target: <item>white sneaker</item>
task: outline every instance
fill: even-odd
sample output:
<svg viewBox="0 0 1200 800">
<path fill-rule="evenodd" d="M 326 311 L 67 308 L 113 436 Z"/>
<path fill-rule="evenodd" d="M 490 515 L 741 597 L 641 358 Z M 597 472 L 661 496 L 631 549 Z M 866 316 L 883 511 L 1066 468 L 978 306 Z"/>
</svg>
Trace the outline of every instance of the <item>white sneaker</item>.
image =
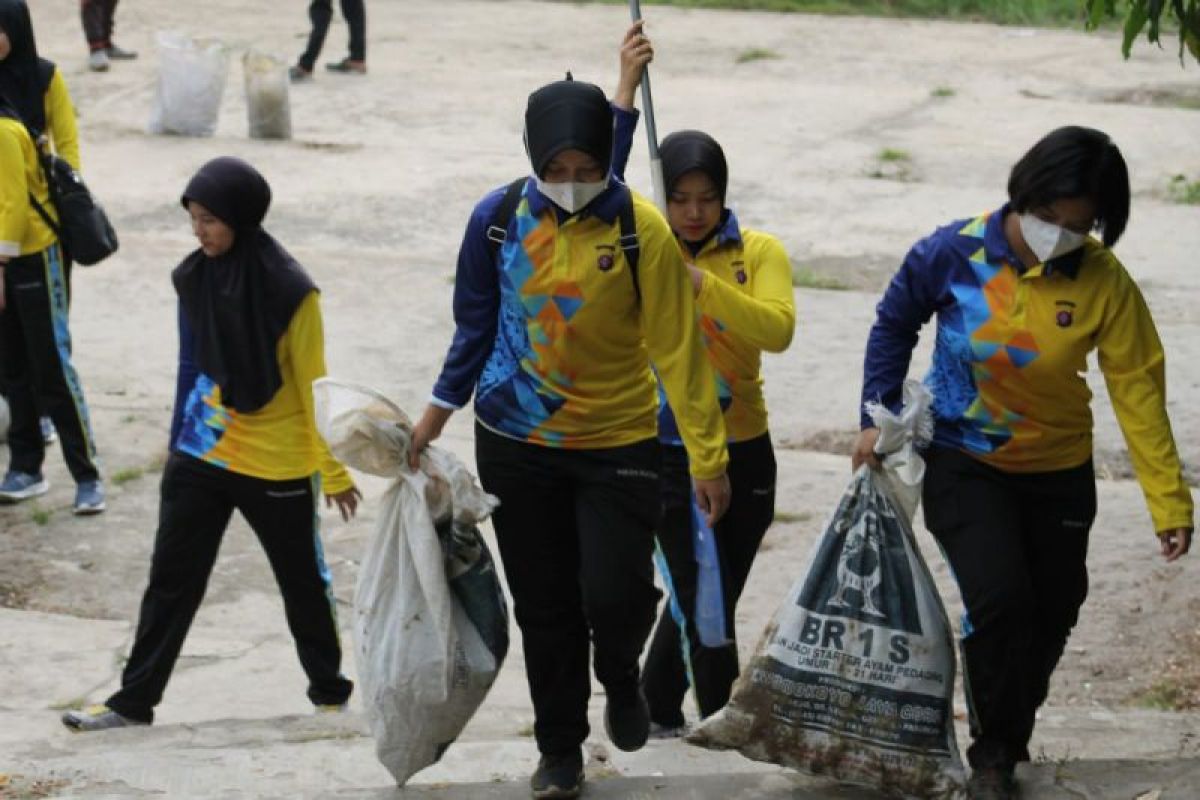
<svg viewBox="0 0 1200 800">
<path fill-rule="evenodd" d="M 91 52 L 88 63 L 90 70 L 98 72 L 103 72 L 108 70 L 110 65 L 110 61 L 108 53 L 104 50 L 96 50 Z"/>
</svg>

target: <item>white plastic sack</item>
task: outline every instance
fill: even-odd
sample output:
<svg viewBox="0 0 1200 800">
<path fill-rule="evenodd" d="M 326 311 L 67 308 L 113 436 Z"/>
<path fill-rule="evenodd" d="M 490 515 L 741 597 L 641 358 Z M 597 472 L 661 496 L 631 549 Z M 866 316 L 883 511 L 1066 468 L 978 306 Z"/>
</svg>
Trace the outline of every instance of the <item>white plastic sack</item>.
<svg viewBox="0 0 1200 800">
<path fill-rule="evenodd" d="M 274 56 L 249 49 L 243 56 L 243 71 L 250 138 L 262 139 L 290 139 L 292 134 L 290 107 L 288 66 L 285 61 Z"/>
<path fill-rule="evenodd" d="M 6 442 L 11 419 L 9 406 L 5 398 L 0 395 L 0 442 Z"/>
<path fill-rule="evenodd" d="M 210 136 L 216 131 L 222 97 L 228 73 L 228 50 L 220 41 L 215 39 L 195 39 L 178 32 L 163 31 L 156 36 L 159 59 L 159 78 L 155 100 L 147 130 L 153 134 L 173 134 L 189 136 Z"/>
<path fill-rule="evenodd" d="M 917 798 L 951 798 L 962 788 L 963 772 L 953 726 L 955 652 L 949 620 L 911 532 L 911 512 L 897 500 L 898 493 L 919 498 L 923 462 L 911 446 L 897 460 L 897 473 L 907 481 L 902 492 L 893 491 L 894 476 L 862 467 L 852 479 L 823 535 L 816 541 L 806 569 L 776 613 L 734 687 L 730 703 L 688 736 L 688 742 L 713 749 L 737 749 L 748 757 L 878 789 L 890 795 Z M 930 428 L 913 404 L 898 418 L 878 408 L 877 425 L 890 415 L 888 447 L 918 444 Z M 928 392 L 917 384 L 906 388 L 906 400 L 928 407 Z"/>
<path fill-rule="evenodd" d="M 360 693 L 376 743 L 377 756 L 401 786 L 420 769 L 436 762 L 461 731 L 485 697 L 501 667 L 508 645 L 508 612 L 490 554 L 475 526 L 493 511 L 498 500 L 482 491 L 466 468 L 451 454 L 431 446 L 422 456 L 420 472 L 410 473 L 406 465 L 412 425 L 401 409 L 371 389 L 324 378 L 313 383 L 318 428 L 336 457 L 350 467 L 394 480 L 383 497 L 380 517 L 363 557 L 355 594 L 354 633 Z"/>
</svg>

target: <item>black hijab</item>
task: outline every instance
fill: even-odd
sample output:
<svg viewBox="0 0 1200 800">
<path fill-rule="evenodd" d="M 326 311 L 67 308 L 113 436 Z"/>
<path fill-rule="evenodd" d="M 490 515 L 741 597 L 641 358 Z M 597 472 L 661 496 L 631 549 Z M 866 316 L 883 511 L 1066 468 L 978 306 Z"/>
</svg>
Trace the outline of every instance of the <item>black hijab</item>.
<svg viewBox="0 0 1200 800">
<path fill-rule="evenodd" d="M 723 210 L 718 224 L 698 242 L 685 242 L 694 256 L 721 229 L 728 217 L 728 213 L 724 208 L 727 189 L 728 171 L 727 163 L 721 146 L 708 134 L 694 130 L 685 130 L 670 134 L 662 142 L 659 149 L 665 189 L 669 195 L 681 177 L 692 171 L 699 171 L 709 177 L 718 191 Z"/>
<path fill-rule="evenodd" d="M 525 143 L 535 175 L 541 177 L 552 158 L 566 149 L 578 149 L 595 158 L 607 173 L 611 164 L 614 120 L 611 108 L 603 90 L 593 84 L 574 81 L 568 73 L 567 79 L 544 86 L 529 95 L 525 117 Z"/>
<path fill-rule="evenodd" d="M 200 249 L 187 256 L 171 275 L 194 340 L 196 361 L 200 370 L 221 387 L 222 404 L 241 412 L 252 412 L 267 404 L 283 384 L 275 349 L 302 300 L 316 287 L 304 270 L 281 245 L 260 226 L 271 201 L 271 190 L 263 176 L 247 163 L 236 158 L 222 157 L 206 162 L 188 184 L 180 200 L 184 207 L 194 200 L 235 231 L 235 239 L 230 251 L 211 259 Z"/>
<path fill-rule="evenodd" d="M 39 58 L 28 8 L 24 0 L 0 0 L 0 30 L 7 34 L 11 48 L 9 55 L 0 64 L 0 95 L 4 96 L 27 126 L 40 134 L 46 129 L 45 104 L 45 95 L 54 72 L 54 64 L 46 59 Z"/>
</svg>

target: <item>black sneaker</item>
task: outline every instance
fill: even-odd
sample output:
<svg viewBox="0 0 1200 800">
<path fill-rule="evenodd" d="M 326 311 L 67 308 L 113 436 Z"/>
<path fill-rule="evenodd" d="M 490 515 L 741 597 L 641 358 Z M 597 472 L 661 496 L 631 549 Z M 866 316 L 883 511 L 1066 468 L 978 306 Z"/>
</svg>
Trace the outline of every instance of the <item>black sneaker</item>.
<svg viewBox="0 0 1200 800">
<path fill-rule="evenodd" d="M 1019 797 L 1018 784 L 1011 771 L 998 767 L 975 769 L 967 783 L 967 797 L 971 800 L 1015 800 Z"/>
<path fill-rule="evenodd" d="M 577 749 L 571 752 L 563 754 L 542 754 L 536 770 L 531 779 L 532 797 L 536 800 L 544 800 L 552 798 L 567 799 L 579 797 L 584 779 L 582 752 Z"/>
<path fill-rule="evenodd" d="M 646 743 L 650 729 L 650 717 L 648 705 L 640 688 L 634 694 L 620 693 L 609 693 L 604 719 L 606 732 L 610 740 L 618 749 L 629 752 L 641 749 Z"/>
</svg>

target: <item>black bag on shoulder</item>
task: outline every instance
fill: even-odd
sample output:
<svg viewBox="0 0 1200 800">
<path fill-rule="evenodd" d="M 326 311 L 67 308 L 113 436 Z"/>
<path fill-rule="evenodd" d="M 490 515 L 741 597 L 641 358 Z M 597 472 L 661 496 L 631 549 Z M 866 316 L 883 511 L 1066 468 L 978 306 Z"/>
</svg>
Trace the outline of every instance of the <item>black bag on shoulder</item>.
<svg viewBox="0 0 1200 800">
<path fill-rule="evenodd" d="M 59 239 L 68 259 L 85 266 L 94 265 L 116 252 L 119 246 L 116 233 L 103 209 L 95 200 L 78 172 L 64 159 L 45 151 L 35 133 L 31 131 L 48 185 L 50 200 L 58 212 L 57 223 L 30 192 L 29 197 L 30 203 Z"/>
</svg>

